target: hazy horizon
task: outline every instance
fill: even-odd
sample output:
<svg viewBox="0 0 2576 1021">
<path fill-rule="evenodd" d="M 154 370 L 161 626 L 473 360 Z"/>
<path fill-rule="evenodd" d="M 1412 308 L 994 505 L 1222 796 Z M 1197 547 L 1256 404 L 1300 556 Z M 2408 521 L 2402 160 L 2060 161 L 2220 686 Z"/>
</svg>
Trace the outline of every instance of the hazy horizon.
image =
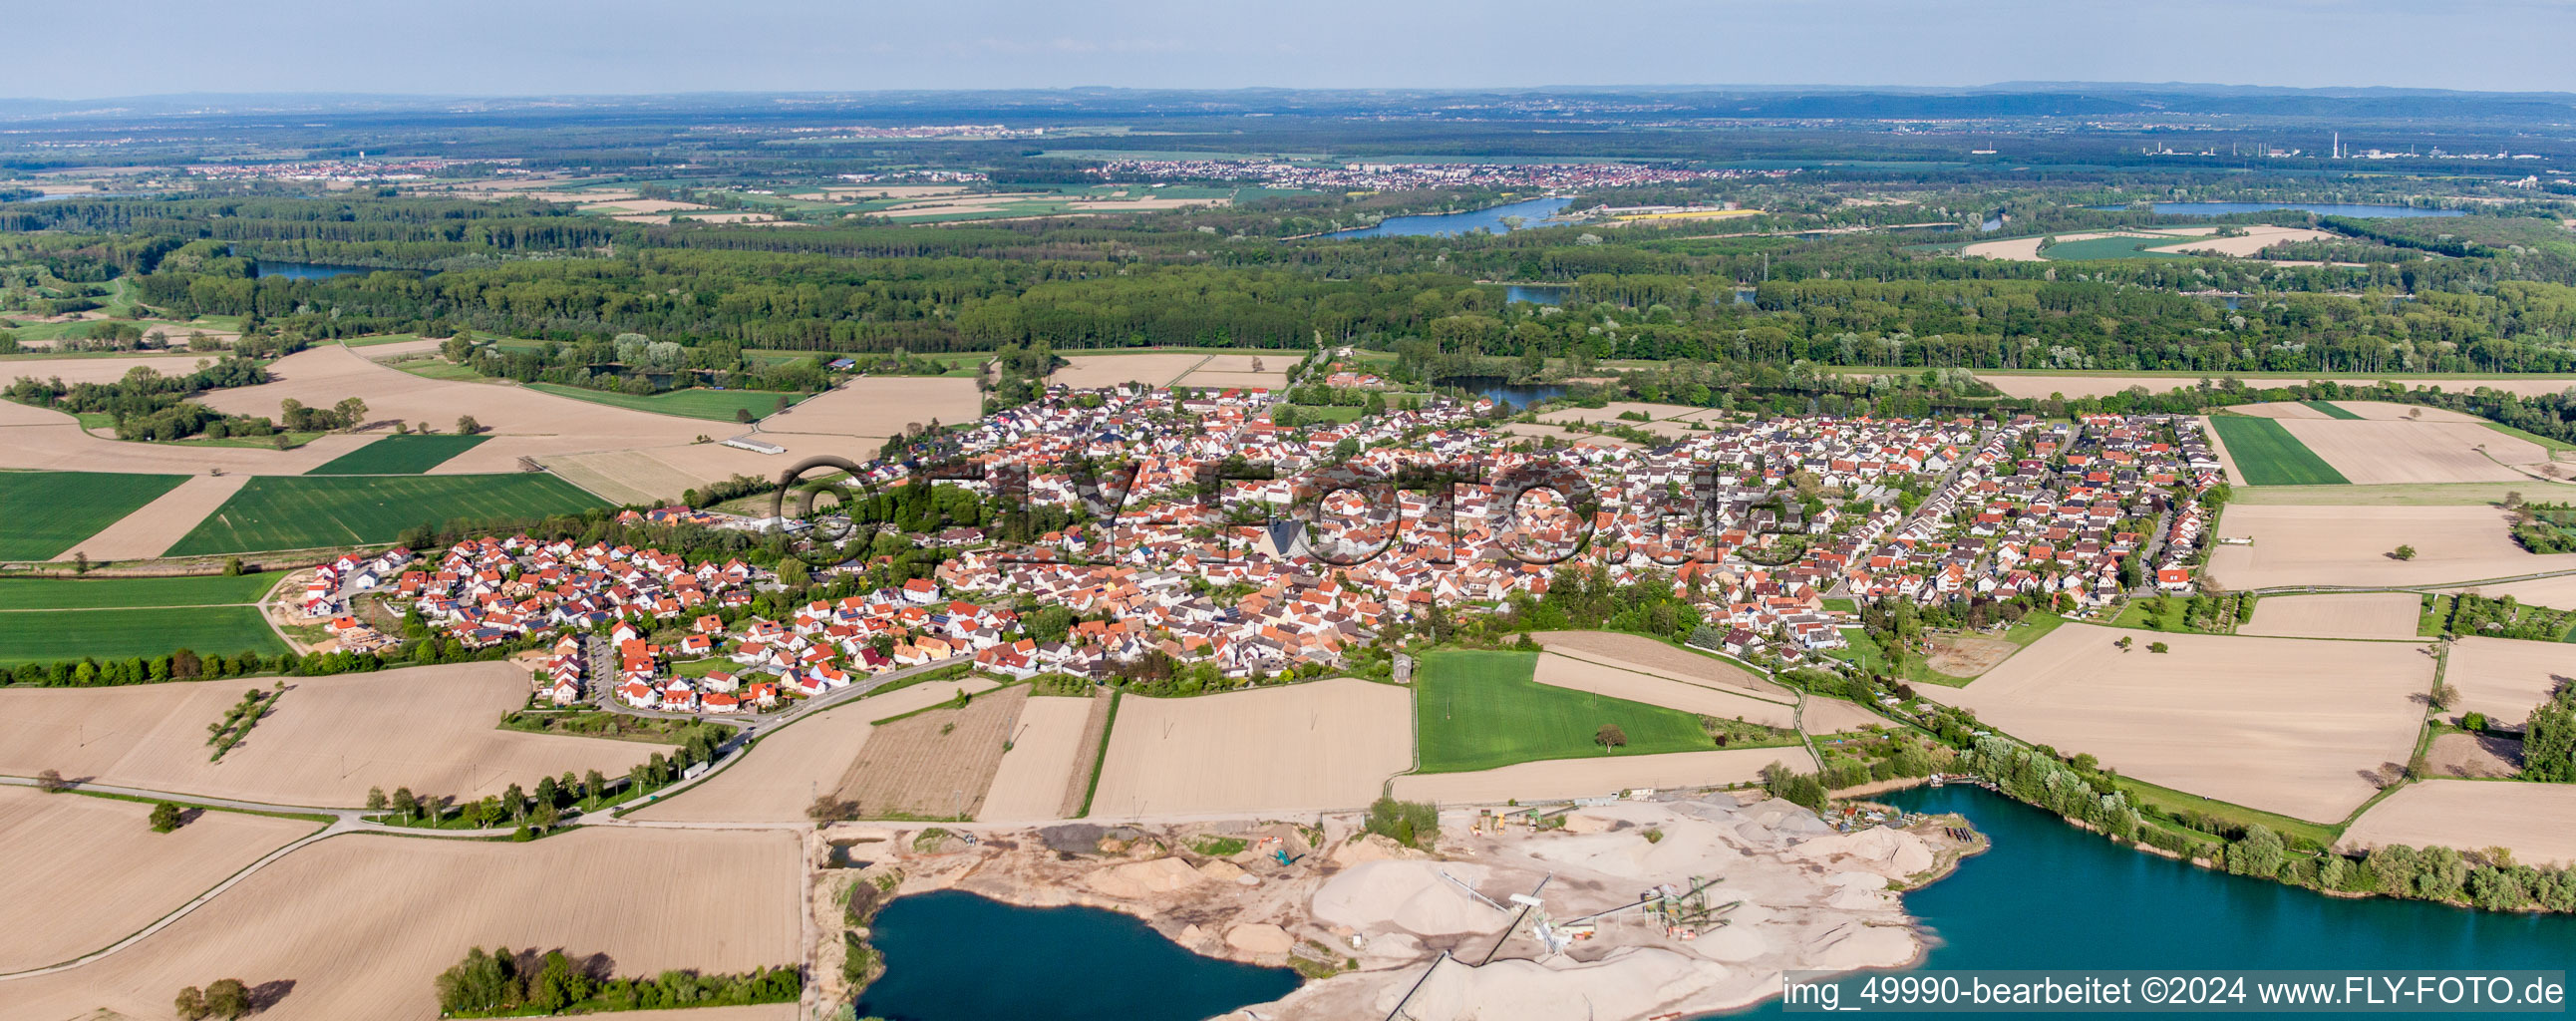
<svg viewBox="0 0 2576 1021">
<path fill-rule="evenodd" d="M 2433 10 L 2388 0 L 2288 0 L 2256 8 L 2213 0 L 2179 0 L 2151 7 L 2035 0 L 1790 2 L 1620 0 L 1579 10 L 1521 0 L 1392 4 L 1321 0 L 1293 12 L 1155 0 L 1105 0 L 1075 12 L 1032 0 L 959 0 L 935 6 L 784 1 L 710 22 L 703 7 L 664 0 L 543 5 L 478 0 L 383 9 L 284 0 L 216 6 L 145 0 L 130 23 L 150 29 L 107 52 L 67 44 L 27 48 L 0 67 L 0 97 L 72 101 L 184 94 L 352 94 L 471 97 L 1085 88 L 1186 89 L 1499 89 L 1638 86 L 1638 81 L 1768 83 L 1777 88 L 1976 88 L 2026 82 L 2553 92 L 2576 90 L 2562 51 L 2576 36 L 2576 6 L 2544 0 L 2468 0 Z M 97 17 L 65 4 L 20 11 L 13 26 L 26 40 L 70 41 L 101 31 Z"/>
</svg>

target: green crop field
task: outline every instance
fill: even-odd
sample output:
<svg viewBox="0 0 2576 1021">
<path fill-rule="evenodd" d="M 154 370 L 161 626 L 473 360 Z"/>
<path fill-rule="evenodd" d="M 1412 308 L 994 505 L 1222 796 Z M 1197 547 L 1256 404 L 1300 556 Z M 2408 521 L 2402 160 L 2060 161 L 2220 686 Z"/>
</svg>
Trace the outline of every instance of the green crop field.
<svg viewBox="0 0 2576 1021">
<path fill-rule="evenodd" d="M 1423 773 L 1483 770 L 1534 760 L 1600 756 L 1606 753 L 1592 739 L 1602 724 L 1617 724 L 1629 741 L 1614 754 L 1628 755 L 1713 749 L 1715 743 L 1692 713 L 1540 684 L 1533 680 L 1535 653 L 1443 650 L 1423 655 L 1416 676 L 1417 745 Z"/>
<path fill-rule="evenodd" d="M 0 472 L 0 519 L 8 523 L 0 529 L 0 559 L 42 561 L 70 552 L 71 548 L 181 484 L 187 475 L 60 472 Z"/>
<path fill-rule="evenodd" d="M 102 660 L 160 656 L 184 648 L 198 653 L 227 655 L 247 651 L 275 655 L 290 651 L 254 606 L 209 606 L 172 610 L 98 609 L 15 612 L 0 612 L 0 665 L 94 658 Z"/>
<path fill-rule="evenodd" d="M 385 437 L 308 471 L 306 475 L 418 474 L 426 472 L 489 439 L 482 435 L 469 436 L 448 434 L 415 435 Z"/>
<path fill-rule="evenodd" d="M 0 610 L 64 610 L 204 606 L 256 603 L 286 574 L 282 571 L 229 576 L 213 575 L 180 577 L 74 578 L 0 578 Z"/>
<path fill-rule="evenodd" d="M 463 519 L 521 518 L 578 511 L 602 505 L 597 498 L 552 475 L 537 473 L 425 476 L 264 476 L 255 478 L 176 544 L 168 555 L 177 556 L 390 543 L 405 529 Z"/>
<path fill-rule="evenodd" d="M 2302 444 L 2278 420 L 2240 415 L 2213 415 L 2210 420 L 2244 478 L 2238 481 L 2253 486 L 2272 485 L 2342 484 L 2349 481 L 2324 460 Z"/>
<path fill-rule="evenodd" d="M 807 394 L 752 390 L 718 390 L 694 388 L 646 396 L 637 396 L 545 383 L 531 383 L 529 388 L 563 397 L 649 412 L 701 419 L 730 422 L 740 421 L 736 412 L 748 410 L 755 419 L 774 413 L 782 396 L 791 404 L 806 399 Z"/>
<path fill-rule="evenodd" d="M 2320 400 L 2309 400 L 2300 402 L 2304 405 L 2327 415 L 2332 418 L 2347 420 L 2360 420 L 2364 417 L 2333 402 Z"/>
</svg>

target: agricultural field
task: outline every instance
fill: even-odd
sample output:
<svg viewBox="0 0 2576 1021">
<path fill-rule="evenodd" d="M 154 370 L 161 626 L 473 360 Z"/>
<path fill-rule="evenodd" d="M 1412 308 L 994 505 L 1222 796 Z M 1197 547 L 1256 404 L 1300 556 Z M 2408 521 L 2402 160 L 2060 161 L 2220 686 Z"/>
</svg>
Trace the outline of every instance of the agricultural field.
<svg viewBox="0 0 2576 1021">
<path fill-rule="evenodd" d="M 485 435 L 411 434 L 385 437 L 306 472 L 307 475 L 413 475 L 425 473 L 488 440 Z"/>
<path fill-rule="evenodd" d="M 181 475 L 0 471 L 0 507 L 5 507 L 9 526 L 0 530 L 0 560 L 49 561 L 73 551 L 74 547 L 182 484 L 188 477 Z"/>
<path fill-rule="evenodd" d="M 619 976 L 650 975 L 675 968 L 727 974 L 800 961 L 804 900 L 800 844 L 790 833 L 585 828 L 526 845 L 352 834 L 321 841 L 253 873 L 224 894 L 125 951 L 64 973 L 8 983 L 8 1013 L 12 1018 L 168 1017 L 174 990 L 234 975 L 253 985 L 291 981 L 291 991 L 266 1018 L 431 1021 L 438 1016 L 433 979 L 475 946 L 561 948 L 577 957 L 604 953 Z M 648 897 L 636 894 L 633 877 L 701 875 L 721 864 L 722 882 L 660 882 Z M 24 926 L 37 917 L 11 912 Z"/>
<path fill-rule="evenodd" d="M 985 792 L 991 786 L 1020 712 L 1029 699 L 1027 685 L 1016 685 L 974 699 L 964 708 L 931 708 L 899 719 L 875 724 L 859 752 L 837 784 L 834 797 L 856 805 L 860 817 L 968 819 L 978 816 Z"/>
<path fill-rule="evenodd" d="M 1743 667 L 1721 659 L 1640 635 L 1601 631 L 1534 632 L 1533 639 L 1551 652 L 1640 673 L 1701 685 L 1735 690 L 1773 702 L 1795 702 L 1796 693 Z"/>
<path fill-rule="evenodd" d="M 1088 816 L 1101 819 L 1166 814 L 1290 812 L 1358 808 L 1377 798 L 1387 777 L 1413 765 L 1404 688 L 1342 678 L 1186 698 L 1122 697 Z"/>
<path fill-rule="evenodd" d="M 2379 790 L 2370 774 L 2401 769 L 2411 756 L 2423 717 L 2422 697 L 2432 685 L 2434 662 L 2420 643 L 2336 641 L 2146 633 L 2069 622 L 1966 689 L 1925 689 L 1930 698 L 1974 710 L 1980 720 L 2020 740 L 2051 745 L 2065 754 L 2089 753 L 2127 777 L 2247 807 L 2313 821 L 2339 821 Z M 2151 641 L 2168 644 L 2167 654 L 2149 651 Z"/>
<path fill-rule="evenodd" d="M 157 558 L 248 483 L 253 475 L 192 475 L 175 488 L 77 544 L 75 550 L 95 561 Z"/>
<path fill-rule="evenodd" d="M 248 687 L 268 688 L 280 678 L 234 679 L 96 688 L 0 688 L 0 773 L 27 776 L 48 768 L 110 784 L 278 804 L 345 807 L 361 805 L 371 786 L 472 799 L 569 770 L 621 774 L 656 751 L 648 743 L 526 733 L 498 728 L 502 716 L 526 703 L 529 674 L 511 663 L 482 662 L 283 680 L 287 689 L 247 738 L 214 764 L 206 747 L 207 725 L 220 720 Z"/>
<path fill-rule="evenodd" d="M 2362 420 L 2364 416 L 2346 408 L 2335 402 L 2319 400 L 2311 400 L 2300 403 L 2330 418 L 2346 420 Z"/>
<path fill-rule="evenodd" d="M 1108 698 L 1032 697 L 1027 700 L 1009 737 L 1010 747 L 1005 751 L 977 814 L 979 819 L 994 821 L 1033 821 L 1066 818 L 1078 809 L 1082 788 L 1075 780 L 1088 749 L 1082 740 L 1094 715 L 1106 713 Z"/>
<path fill-rule="evenodd" d="M 2494 727 L 2520 731 L 2534 708 L 2547 701 L 2555 691 L 2576 682 L 2576 651 L 2563 644 L 2485 637 L 2462 637 L 2451 645 L 2443 681 L 2459 690 L 2461 698 L 2445 716 L 2454 719 L 2468 712 L 2482 713 Z"/>
<path fill-rule="evenodd" d="M 981 693 L 997 687 L 990 679 L 977 677 L 959 681 L 923 682 L 839 704 L 773 732 L 767 728 L 746 757 L 706 781 L 632 813 L 635 818 L 654 821 L 795 823 L 805 821 L 817 791 L 843 778 L 871 736 L 872 721 L 952 701 L 958 692 Z"/>
<path fill-rule="evenodd" d="M 322 823 L 230 812 L 199 810 L 177 830 L 164 834 L 149 829 L 150 803 L 71 795 L 51 795 L 26 787 L 0 787 L 0 903 L 15 924 L 0 925 L 0 973 L 47 966 L 102 948 L 150 924 L 268 852 L 320 828 Z"/>
<path fill-rule="evenodd" d="M 1763 769 L 1776 762 L 1800 772 L 1814 769 L 1814 762 L 1803 747 L 1789 746 L 1615 756 L 1533 762 L 1471 772 L 1407 774 L 1394 778 L 1393 795 L 1399 799 L 1447 804 L 1610 796 L 1634 788 L 1666 789 L 1747 784 L 1759 780 Z"/>
<path fill-rule="evenodd" d="M 2539 466 L 2549 463 L 2550 453 L 2538 444 L 2493 432 L 2474 422 L 2365 419 L 2356 416 L 2349 420 L 2323 419 L 2282 421 L 2277 426 L 2323 461 L 2343 479 L 2357 485 L 2523 481 L 2539 485 L 2513 466 Z M 2255 471 L 2231 433 L 2228 439 L 2232 453 L 2247 472 Z M 2233 416 L 2216 416 L 2213 421 L 2221 424 Z"/>
<path fill-rule="evenodd" d="M 275 571 L 234 576 L 38 578 L 0 578 L 0 610 L 71 610 L 256 604 L 287 572 Z"/>
<path fill-rule="evenodd" d="M 2333 639 L 2408 639 L 2416 637 L 2421 599 L 2411 592 L 2387 593 L 2349 593 L 2266 596 L 2256 603 L 2252 618 L 2235 630 L 2239 635 Z"/>
<path fill-rule="evenodd" d="M 1533 678 L 1536 656 L 1527 652 L 1443 651 L 1423 655 L 1415 673 L 1417 732 L 1421 773 L 1485 770 L 1535 760 L 1648 754 L 1713 749 L 1713 741 L 1693 713 L 1535 683 Z M 1627 745 L 1610 752 L 1594 742 L 1596 732 L 1605 725 L 1617 725 L 1626 735 Z"/>
<path fill-rule="evenodd" d="M 1750 696 L 1617 668 L 1553 653 L 1541 653 L 1535 665 L 1532 679 L 1539 684 L 1726 719 L 1733 719 L 1783 730 L 1795 729 L 1795 706 L 1756 699 Z"/>
<path fill-rule="evenodd" d="M 2269 373 L 2231 373 L 2114 371 L 2015 371 L 1978 369 L 1975 376 L 2007 395 L 2022 398 L 2109 396 L 2138 386 L 2157 393 L 2198 387 L 2201 380 L 2237 379 L 2254 388 L 2296 386 L 2328 378 L 2345 385 L 2370 386 L 2392 381 L 2413 390 L 2438 386 L 2452 392 L 2488 387 L 2524 396 L 2555 394 L 2576 383 L 2576 377 L 2532 374 L 2508 376 L 2481 375 L 2395 374 L 2372 376 L 2330 376 Z M 1853 368 L 1859 374 L 1885 374 L 1886 369 Z"/>
<path fill-rule="evenodd" d="M 2339 847 L 2351 853 L 2396 843 L 2414 847 L 2445 846 L 2471 851 L 2500 846 L 2512 849 L 2516 864 L 2576 866 L 2576 784 L 2438 779 L 2411 784 L 2365 812 L 2345 833 Z"/>
<path fill-rule="evenodd" d="M 1068 364 L 1055 370 L 1049 377 L 1049 382 L 1079 389 L 1109 387 L 1130 382 L 1139 382 L 1151 386 L 1167 385 L 1209 359 L 1207 354 L 1139 350 L 1132 353 L 1107 353 L 1087 352 L 1063 357 Z"/>
<path fill-rule="evenodd" d="M 490 475 L 386 476 L 295 476 L 255 478 L 171 548 L 169 555 L 178 556 L 389 543 L 407 528 L 462 519 L 520 518 L 576 512 L 601 505 L 601 500 L 558 478 L 540 472 Z"/>
<path fill-rule="evenodd" d="M 203 655 L 255 652 L 269 657 L 291 651 L 254 606 L 205 606 L 177 610 L 97 609 L 0 612 L 0 666 L 94 659 L 156 658 L 184 648 Z"/>
<path fill-rule="evenodd" d="M 2576 553 L 2536 555 L 2523 550 L 2509 537 L 2510 514 L 2500 508 L 2478 505 L 2399 505 L 2331 506 L 2232 504 L 2225 510 L 2213 532 L 2218 537 L 2251 539 L 2251 545 L 2223 544 L 2213 548 L 2206 573 L 2232 591 L 2304 585 L 2382 587 L 2459 584 L 2552 571 L 2576 570 Z M 2414 548 L 2413 559 L 2397 560 L 2393 555 L 2400 545 Z"/>
<path fill-rule="evenodd" d="M 2219 414 L 2209 419 L 2235 466 L 2241 482 L 2248 485 L 2309 484 L 2341 483 L 2350 481 L 2307 447 L 2277 419 Z"/>
<path fill-rule="evenodd" d="M 781 399 L 791 405 L 807 398 L 808 394 L 753 390 L 691 388 L 641 396 L 540 382 L 526 384 L 526 388 L 571 399 L 653 413 L 731 423 L 741 421 L 740 413 L 747 412 L 755 420 L 778 411 Z"/>
<path fill-rule="evenodd" d="M 982 399 L 972 378 L 932 377 L 859 377 L 763 421 L 764 438 L 777 433 L 879 438 L 904 434 L 911 426 L 928 426 L 931 422 L 953 425 L 978 419 L 982 412 Z M 862 462 L 874 454 L 873 443 L 865 449 L 843 452 Z"/>
</svg>

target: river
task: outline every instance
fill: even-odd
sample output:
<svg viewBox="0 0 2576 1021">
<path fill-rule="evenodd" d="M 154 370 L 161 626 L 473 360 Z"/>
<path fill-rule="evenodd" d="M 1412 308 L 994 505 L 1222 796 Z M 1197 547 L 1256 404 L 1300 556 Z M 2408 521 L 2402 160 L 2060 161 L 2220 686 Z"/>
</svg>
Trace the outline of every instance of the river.
<svg viewBox="0 0 2576 1021">
<path fill-rule="evenodd" d="M 2252 202 L 2160 202 L 2152 204 L 2152 212 L 2162 215 L 2205 215 L 2210 216 L 2283 210 L 2300 210 L 2320 215 L 2359 218 L 2401 218 L 2462 216 L 2464 211 L 2375 204 Z M 2123 205 L 2085 207 L 2100 211 L 2123 211 L 2130 207 Z"/>
<path fill-rule="evenodd" d="M 1329 233 L 1327 237 L 1344 238 L 1451 235 L 1467 233 L 1481 228 L 1496 233 L 1508 232 L 1511 228 L 1502 222 L 1505 217 L 1519 216 L 1532 225 L 1561 211 L 1572 203 L 1573 198 L 1552 198 L 1526 200 L 1463 213 L 1397 216 L 1388 218 L 1373 226 Z"/>
<path fill-rule="evenodd" d="M 1199 956 L 1166 939 L 1139 918 L 1088 907 L 1025 908 L 958 891 L 940 891 L 895 899 L 876 916 L 870 941 L 884 955 L 886 973 L 861 995 L 856 1015 L 906 1021 L 1193 1021 L 1283 997 L 1300 985 L 1296 972 Z"/>
<path fill-rule="evenodd" d="M 2333 898 L 2286 885 L 2216 872 L 2121 846 L 1982 787 L 1955 785 L 1895 792 L 1876 799 L 1914 812 L 1960 812 L 1992 840 L 1992 850 L 1963 862 L 1955 874 L 1903 896 L 1904 906 L 1939 938 L 1924 969 L 2432 969 L 2567 968 L 2576 957 L 2576 916 L 2484 913 L 2418 901 Z M 1747 1013 L 1784 1014 L 1774 1001 Z"/>
</svg>

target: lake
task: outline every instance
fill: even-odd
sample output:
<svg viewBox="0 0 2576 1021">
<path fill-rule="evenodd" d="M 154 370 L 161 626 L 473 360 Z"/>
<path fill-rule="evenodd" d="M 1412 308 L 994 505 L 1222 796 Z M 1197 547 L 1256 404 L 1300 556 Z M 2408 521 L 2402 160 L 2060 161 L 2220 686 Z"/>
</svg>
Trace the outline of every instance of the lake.
<svg viewBox="0 0 2576 1021">
<path fill-rule="evenodd" d="M 1480 228 L 1496 233 L 1508 232 L 1510 228 L 1501 221 L 1506 217 L 1519 216 L 1533 225 L 1561 211 L 1574 201 L 1570 198 L 1542 198 L 1501 205 L 1471 212 L 1391 217 L 1371 227 L 1332 232 L 1324 236 L 1340 238 L 1455 235 L 1474 231 Z"/>
<path fill-rule="evenodd" d="M 1542 305 L 1561 305 L 1573 285 L 1537 284 L 1515 284 L 1507 286 L 1506 297 L 1507 302 L 1526 302 Z"/>
<path fill-rule="evenodd" d="M 1504 376 L 1457 376 L 1433 381 L 1434 385 L 1443 388 L 1455 388 L 1464 390 L 1471 401 L 1480 397 L 1494 400 L 1498 404 L 1518 408 L 1564 395 L 1567 391 L 1566 386 L 1550 384 L 1513 384 Z"/>
<path fill-rule="evenodd" d="M 2439 969 L 2566 968 L 2576 956 L 2576 916 L 2482 913 L 2419 901 L 2330 898 L 2304 889 L 2206 870 L 2117 845 L 2006 797 L 1970 785 L 1893 792 L 1877 799 L 1914 812 L 1961 812 L 1994 841 L 1991 851 L 1966 860 L 1952 876 L 1903 897 L 1904 906 L 1939 938 L 1925 969 Z M 1745 1014 L 1782 1014 L 1776 1000 Z"/>
<path fill-rule="evenodd" d="M 1203 957 L 1180 948 L 1137 918 L 1089 907 L 1025 908 L 953 890 L 897 898 L 877 915 L 870 942 L 885 956 L 886 972 L 857 1002 L 857 1016 L 906 1021 L 1194 1021 L 1285 996 L 1301 983 L 1295 972 Z"/>
<path fill-rule="evenodd" d="M 2405 206 L 2366 204 L 2251 202 L 2159 202 L 2151 204 L 2154 213 L 2165 215 L 2222 215 L 2280 210 L 2300 210 L 2322 215 L 2362 218 L 2400 218 L 2465 216 L 2460 210 L 2418 208 Z M 2120 211 L 2129 208 L 2124 205 L 2086 207 L 2101 211 Z"/>
<path fill-rule="evenodd" d="M 292 262 L 257 260 L 256 265 L 258 276 L 291 279 L 324 279 L 341 275 L 374 273 L 377 268 Z"/>
</svg>

